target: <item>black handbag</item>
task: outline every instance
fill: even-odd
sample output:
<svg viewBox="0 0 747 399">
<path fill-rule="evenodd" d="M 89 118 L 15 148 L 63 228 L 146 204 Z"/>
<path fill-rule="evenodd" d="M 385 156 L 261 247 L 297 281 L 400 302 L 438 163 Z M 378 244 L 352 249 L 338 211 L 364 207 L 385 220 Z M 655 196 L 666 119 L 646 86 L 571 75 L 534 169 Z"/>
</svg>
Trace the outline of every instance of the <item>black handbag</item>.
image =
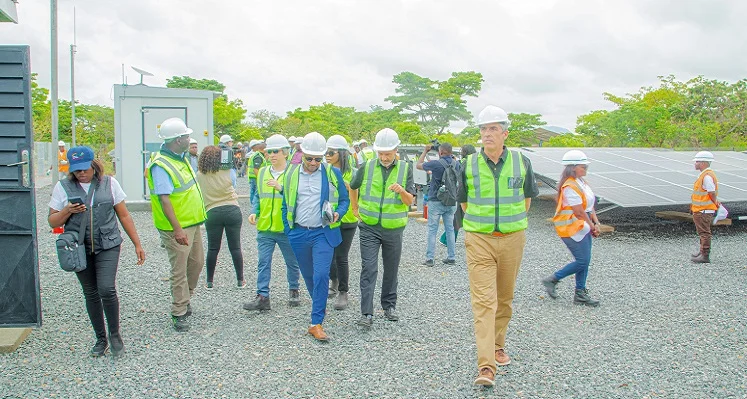
<svg viewBox="0 0 747 399">
<path fill-rule="evenodd" d="M 87 265 L 86 258 L 86 251 L 84 242 L 86 229 L 89 223 L 85 223 L 88 212 L 91 212 L 91 205 L 93 193 L 96 188 L 96 184 L 92 184 L 89 190 L 86 203 L 87 209 L 82 214 L 81 222 L 78 231 L 70 230 L 66 229 L 66 231 L 60 234 L 56 241 L 56 246 L 58 258 L 60 266 L 64 271 L 75 272 L 80 272 L 86 269 Z M 69 198 L 71 193 L 67 192 Z"/>
</svg>

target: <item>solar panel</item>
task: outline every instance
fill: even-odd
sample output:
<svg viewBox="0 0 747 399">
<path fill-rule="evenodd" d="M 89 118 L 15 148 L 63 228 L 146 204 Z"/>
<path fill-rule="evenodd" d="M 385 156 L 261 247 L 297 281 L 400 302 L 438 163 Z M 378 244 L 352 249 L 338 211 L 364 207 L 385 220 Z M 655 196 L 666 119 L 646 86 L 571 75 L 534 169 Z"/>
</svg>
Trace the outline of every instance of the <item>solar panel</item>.
<svg viewBox="0 0 747 399">
<path fill-rule="evenodd" d="M 662 149 L 624 148 L 580 148 L 591 161 L 587 178 L 597 196 L 609 202 L 625 207 L 655 206 L 685 204 L 689 204 L 693 185 L 699 173 L 694 167 L 693 157 L 696 151 L 677 151 Z M 725 202 L 734 202 L 747 201 L 747 153 L 728 151 L 713 151 L 715 160 L 712 165 L 719 182 L 719 200 Z M 519 150 L 531 160 L 534 172 L 545 180 L 557 182 L 563 169 L 561 161 L 563 155 L 570 148 L 523 148 Z"/>
</svg>

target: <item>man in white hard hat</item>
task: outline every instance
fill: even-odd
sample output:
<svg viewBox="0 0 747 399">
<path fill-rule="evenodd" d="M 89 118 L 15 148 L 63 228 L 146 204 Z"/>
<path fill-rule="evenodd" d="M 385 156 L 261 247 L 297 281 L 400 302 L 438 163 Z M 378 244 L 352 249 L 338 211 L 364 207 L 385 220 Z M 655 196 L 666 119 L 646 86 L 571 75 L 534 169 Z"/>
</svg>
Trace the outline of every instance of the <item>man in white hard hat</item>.
<svg viewBox="0 0 747 399">
<path fill-rule="evenodd" d="M 291 157 L 291 164 L 301 164 L 302 162 L 303 152 L 301 146 L 303 142 L 304 138 L 302 137 L 297 137 L 295 143 L 295 147 L 293 153 Z"/>
<path fill-rule="evenodd" d="M 700 173 L 694 184 L 691 199 L 691 209 L 695 226 L 700 239 L 700 249 L 698 254 L 692 255 L 691 260 L 694 263 L 710 263 L 711 239 L 712 238 L 711 227 L 715 214 L 719 210 L 720 203 L 717 198 L 718 194 L 718 181 L 714 172 L 710 167 L 714 159 L 713 153 L 706 151 L 700 151 L 694 156 L 695 167 Z"/>
<path fill-rule="evenodd" d="M 198 168 L 198 160 L 199 156 L 198 151 L 198 143 L 195 139 L 191 138 L 190 139 L 189 153 L 188 155 L 190 164 L 195 172 L 197 172 Z"/>
<path fill-rule="evenodd" d="M 192 313 L 190 301 L 198 282 L 205 260 L 202 239 L 201 225 L 208 219 L 199 186 L 196 182 L 196 175 L 185 155 L 190 145 L 189 135 L 193 132 L 180 118 L 169 118 L 159 126 L 159 136 L 164 142 L 159 150 L 153 157 L 146 172 L 154 223 L 159 232 L 162 245 L 166 248 L 171 266 L 171 274 L 170 278 L 172 299 L 171 314 L 173 328 L 179 332 L 186 331 L 190 328 L 188 318 Z"/>
<path fill-rule="evenodd" d="M 366 162 L 376 158 L 377 153 L 369 147 L 367 142 L 365 139 L 361 139 L 358 143 L 360 150 L 357 154 L 358 154 L 358 163 L 359 167 Z"/>
<path fill-rule="evenodd" d="M 379 250 L 382 254 L 383 272 L 380 301 L 386 319 L 390 321 L 400 320 L 396 311 L 397 299 L 398 271 L 402 250 L 403 233 L 408 221 L 408 213 L 415 197 L 415 192 L 412 169 L 408 163 L 397 160 L 397 151 L 400 141 L 396 132 L 386 127 L 377 133 L 374 146 L 378 159 L 373 157 L 363 164 L 351 181 L 350 189 L 359 190 L 358 213 L 362 222 L 359 226 L 361 258 L 360 288 L 361 294 L 361 317 L 357 323 L 360 327 L 371 328 L 373 323 L 374 308 L 373 301 L 379 266 Z"/>
<path fill-rule="evenodd" d="M 64 141 L 58 141 L 58 158 L 57 162 L 58 174 L 58 180 L 63 180 L 68 177 L 69 170 L 69 166 L 67 158 L 67 154 L 66 145 Z M 55 165 L 49 167 L 49 171 L 51 172 Z"/>
<path fill-rule="evenodd" d="M 466 232 L 465 241 L 479 372 L 474 384 L 486 386 L 494 386 L 496 366 L 506 366 L 511 361 L 505 350 L 505 343 L 507 328 L 511 318 L 515 284 L 522 258 L 526 240 L 527 216 L 531 201 L 539 192 L 529 159 L 517 152 L 508 150 L 504 144 L 509 132 L 510 121 L 504 109 L 490 105 L 481 111 L 477 120 L 483 147 L 480 153 L 469 155 L 463 162 L 457 199 L 464 212 L 463 228 Z"/>
<path fill-rule="evenodd" d="M 301 145 L 303 153 L 302 165 L 292 165 L 286 174 L 282 188 L 283 196 L 282 208 L 284 228 L 300 266 L 300 270 L 312 299 L 311 324 L 307 332 L 319 341 L 325 341 L 329 339 L 322 326 L 325 315 L 328 296 L 329 278 L 330 267 L 335 248 L 343 241 L 340 230 L 341 221 L 348 209 L 350 201 L 347 188 L 339 169 L 322 164 L 326 149 L 326 141 L 322 135 L 313 131 L 305 136 Z M 332 174 L 326 170 L 331 167 Z"/>
<path fill-rule="evenodd" d="M 288 140 L 290 147 L 289 154 L 289 159 L 292 159 L 296 151 L 296 148 L 295 143 L 297 139 L 295 136 L 290 136 L 288 139 Z"/>
</svg>

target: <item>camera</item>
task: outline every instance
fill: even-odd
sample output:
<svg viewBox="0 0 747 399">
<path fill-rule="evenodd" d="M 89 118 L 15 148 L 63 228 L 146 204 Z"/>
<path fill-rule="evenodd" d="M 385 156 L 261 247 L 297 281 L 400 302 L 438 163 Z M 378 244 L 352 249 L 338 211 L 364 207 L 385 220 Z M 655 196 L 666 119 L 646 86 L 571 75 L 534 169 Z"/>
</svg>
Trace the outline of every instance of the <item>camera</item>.
<svg viewBox="0 0 747 399">
<path fill-rule="evenodd" d="M 432 139 L 434 140 L 431 140 L 432 147 L 431 147 L 433 151 L 434 151 L 438 152 L 439 150 L 440 143 L 439 142 L 437 139 Z"/>
</svg>

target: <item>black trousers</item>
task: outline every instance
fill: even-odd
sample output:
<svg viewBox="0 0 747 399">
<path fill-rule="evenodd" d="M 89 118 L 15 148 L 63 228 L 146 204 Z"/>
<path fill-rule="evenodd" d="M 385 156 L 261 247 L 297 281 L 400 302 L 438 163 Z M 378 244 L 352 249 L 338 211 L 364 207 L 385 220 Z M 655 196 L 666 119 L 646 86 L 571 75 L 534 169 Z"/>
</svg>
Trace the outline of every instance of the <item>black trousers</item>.
<svg viewBox="0 0 747 399">
<path fill-rule="evenodd" d="M 342 243 L 335 248 L 330 270 L 330 279 L 338 279 L 338 290 L 341 292 L 349 292 L 349 254 L 356 231 L 357 224 L 352 223 L 350 224 L 342 224 L 340 228 L 342 239 Z"/>
<path fill-rule="evenodd" d="M 94 255 L 88 253 L 86 261 L 87 265 L 85 270 L 75 273 L 81 285 L 85 299 L 87 312 L 97 338 L 105 339 L 107 335 L 106 327 L 108 323 L 109 334 L 118 334 L 120 325 L 119 304 L 115 283 L 121 246 L 102 251 Z M 106 324 L 104 320 L 106 314 Z"/>
<path fill-rule="evenodd" d="M 391 229 L 385 229 L 380 226 L 370 226 L 360 222 L 359 226 L 362 267 L 360 278 L 361 302 L 361 314 L 373 315 L 373 300 L 378 271 L 379 248 L 382 251 L 383 273 L 381 292 L 381 304 L 383 309 L 395 308 L 397 298 L 398 270 L 401 257 L 403 232 L 405 228 Z"/>
<path fill-rule="evenodd" d="M 225 231 L 228 245 L 234 266 L 237 280 L 242 281 L 244 278 L 244 272 L 243 257 L 240 240 L 241 230 L 243 218 L 240 208 L 235 205 L 227 205 L 214 208 L 207 212 L 208 217 L 205 223 L 208 244 L 208 248 L 206 257 L 207 273 L 207 281 L 212 282 L 215 272 L 218 254 L 220 250 L 224 229 Z"/>
</svg>

